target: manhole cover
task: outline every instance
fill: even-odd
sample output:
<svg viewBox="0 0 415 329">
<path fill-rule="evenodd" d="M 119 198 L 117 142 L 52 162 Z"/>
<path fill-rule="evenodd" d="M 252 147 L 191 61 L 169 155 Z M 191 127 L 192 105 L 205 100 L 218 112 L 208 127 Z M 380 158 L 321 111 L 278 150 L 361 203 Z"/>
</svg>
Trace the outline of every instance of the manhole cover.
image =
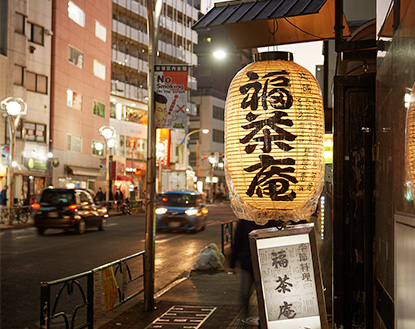
<svg viewBox="0 0 415 329">
<path fill-rule="evenodd" d="M 216 309 L 216 307 L 204 306 L 173 306 L 167 311 L 162 315 L 151 323 L 146 329 L 155 328 L 153 329 L 158 329 L 162 328 L 167 329 L 196 329 L 200 327 Z"/>
</svg>

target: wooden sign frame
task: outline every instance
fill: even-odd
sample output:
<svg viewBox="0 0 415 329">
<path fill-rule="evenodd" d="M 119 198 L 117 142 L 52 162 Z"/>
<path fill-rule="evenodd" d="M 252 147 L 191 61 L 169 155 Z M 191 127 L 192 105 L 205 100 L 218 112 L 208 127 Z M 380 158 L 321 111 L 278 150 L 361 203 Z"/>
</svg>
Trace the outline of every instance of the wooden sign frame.
<svg viewBox="0 0 415 329">
<path fill-rule="evenodd" d="M 328 329 L 327 317 L 319 259 L 313 223 L 295 225 L 289 225 L 283 228 L 271 228 L 255 230 L 250 233 L 250 244 L 256 288 L 261 329 Z"/>
</svg>

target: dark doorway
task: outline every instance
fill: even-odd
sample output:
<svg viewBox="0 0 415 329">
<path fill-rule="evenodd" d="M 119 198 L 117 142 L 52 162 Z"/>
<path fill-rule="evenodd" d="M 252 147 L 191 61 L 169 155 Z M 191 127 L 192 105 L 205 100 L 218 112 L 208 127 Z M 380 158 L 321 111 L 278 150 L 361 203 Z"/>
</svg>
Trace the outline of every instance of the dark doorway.
<svg viewBox="0 0 415 329">
<path fill-rule="evenodd" d="M 375 110 L 375 76 L 363 76 L 335 77 L 334 139 L 333 206 L 333 297 L 333 321 L 337 326 L 341 325 L 345 328 L 373 328 L 373 248 L 374 226 L 374 201 L 373 197 L 374 183 L 374 171 L 372 151 L 374 138 Z"/>
</svg>

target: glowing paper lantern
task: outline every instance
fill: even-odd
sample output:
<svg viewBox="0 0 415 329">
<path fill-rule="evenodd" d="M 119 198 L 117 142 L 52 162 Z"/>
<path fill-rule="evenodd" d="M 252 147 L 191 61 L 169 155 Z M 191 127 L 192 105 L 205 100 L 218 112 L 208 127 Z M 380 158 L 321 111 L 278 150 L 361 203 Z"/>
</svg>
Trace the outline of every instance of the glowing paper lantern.
<svg viewBox="0 0 415 329">
<path fill-rule="evenodd" d="M 292 61 L 292 53 L 282 52 L 256 53 L 255 62 L 250 64 L 236 74 L 230 85 L 226 102 L 225 125 L 225 142 L 226 164 L 225 171 L 230 194 L 232 208 L 238 217 L 254 221 L 260 224 L 272 219 L 289 220 L 308 220 L 315 209 L 322 189 L 324 174 L 323 142 L 324 130 L 324 112 L 320 90 L 317 81 L 309 71 Z"/>
</svg>

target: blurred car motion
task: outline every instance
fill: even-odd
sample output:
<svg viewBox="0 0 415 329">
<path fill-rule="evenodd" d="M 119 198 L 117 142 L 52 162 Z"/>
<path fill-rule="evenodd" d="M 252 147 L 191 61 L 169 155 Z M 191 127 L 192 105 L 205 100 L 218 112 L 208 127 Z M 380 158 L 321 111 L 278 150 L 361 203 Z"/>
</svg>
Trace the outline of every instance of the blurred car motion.
<svg viewBox="0 0 415 329">
<path fill-rule="evenodd" d="M 196 232 L 206 229 L 207 217 L 208 211 L 206 207 L 206 201 L 205 194 L 195 191 L 170 191 L 158 194 L 156 202 L 156 228 L 158 231 L 163 230 L 178 230 Z"/>
<path fill-rule="evenodd" d="M 106 207 L 102 205 L 94 204 L 92 192 L 86 189 L 76 188 L 74 189 L 48 188 L 43 190 L 38 203 L 32 204 L 32 214 L 34 221 L 34 225 L 37 229 L 39 234 L 43 234 L 48 228 L 69 230 L 67 229 L 75 229 L 78 234 L 83 234 L 88 227 L 96 227 L 101 231 L 105 229 L 107 221 L 108 215 Z"/>
</svg>

